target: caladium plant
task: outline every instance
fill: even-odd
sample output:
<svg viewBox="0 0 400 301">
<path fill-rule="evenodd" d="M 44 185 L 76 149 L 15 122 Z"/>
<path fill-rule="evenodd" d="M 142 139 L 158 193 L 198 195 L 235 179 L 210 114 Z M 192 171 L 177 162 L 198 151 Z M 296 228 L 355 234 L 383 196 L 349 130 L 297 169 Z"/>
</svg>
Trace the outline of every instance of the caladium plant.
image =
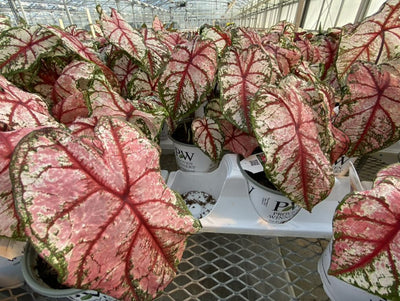
<svg viewBox="0 0 400 301">
<path fill-rule="evenodd" d="M 339 205 L 335 213 L 333 225 L 334 235 L 331 264 L 329 273 L 347 282 L 388 300 L 399 300 L 400 296 L 399 271 L 400 271 L 399 252 L 400 235 L 399 231 L 400 217 L 399 211 L 400 205 L 400 164 L 394 164 L 378 172 L 373 188 L 366 191 L 356 192 L 346 197 Z"/>
<path fill-rule="evenodd" d="M 73 28 L 62 30 L 55 26 L 12 27 L 0 17 L 0 74 L 0 147 L 1 205 L 0 222 L 9 226 L 0 226 L 0 234 L 22 239 L 28 234 L 37 249 L 60 272 L 60 279 L 70 285 L 88 288 L 89 284 L 118 298 L 152 298 L 171 280 L 182 251 L 186 236 L 196 231 L 199 226 L 186 210 L 179 197 L 166 187 L 159 175 L 157 146 L 147 140 L 157 141 L 164 119 L 171 130 L 205 104 L 205 116 L 193 122 L 194 141 L 214 160 L 219 160 L 225 150 L 247 156 L 259 145 L 266 156 L 265 172 L 269 180 L 294 202 L 310 211 L 329 194 L 333 183 L 332 163 L 342 155 L 361 156 L 387 146 L 400 138 L 398 40 L 400 33 L 398 1 L 390 0 L 377 13 L 358 24 L 317 33 L 304 31 L 296 32 L 293 24 L 282 22 L 265 31 L 232 26 L 225 28 L 205 26 L 190 34 L 165 28 L 157 17 L 152 28 L 133 29 L 114 9 L 109 17 L 100 7 L 98 36 L 92 41 L 86 33 Z M 119 255 L 115 262 L 104 262 L 99 250 L 116 251 L 104 245 L 110 241 Z M 90 215 L 83 215 L 84 209 L 100 200 L 105 200 L 95 208 L 104 209 L 99 220 Z M 113 230 L 118 221 L 123 229 L 119 244 Z M 77 189 L 71 194 L 61 188 L 73 183 Z M 106 279 L 94 275 L 93 262 Z M 78 261 L 71 260 L 79 250 L 83 254 Z M 87 222 L 77 225 L 78 217 L 87 217 Z M 151 191 L 145 183 L 153 183 L 157 189 Z M 147 255 L 140 246 L 152 246 Z M 64 196 L 50 205 L 53 196 Z M 62 241 L 66 235 L 74 239 Z M 170 218 L 175 224 L 166 224 Z"/>
<path fill-rule="evenodd" d="M 187 235 L 196 232 L 199 225 L 189 212 L 180 196 L 169 189 L 164 182 L 159 171 L 159 150 L 133 126 L 119 119 L 101 117 L 94 128 L 94 137 L 102 144 L 91 145 L 65 130 L 52 128 L 36 130 L 25 136 L 14 152 L 10 168 L 12 177 L 14 200 L 26 234 L 39 252 L 57 271 L 61 282 L 73 287 L 97 289 L 116 298 L 125 300 L 154 298 L 173 278 L 176 272 L 176 264 L 182 256 Z"/>
<path fill-rule="evenodd" d="M 187 236 L 198 231 L 201 225 L 190 213 L 180 195 L 168 188 L 160 172 L 160 149 L 156 142 L 163 121 L 162 110 L 154 109 L 151 114 L 138 108 L 150 107 L 138 102 L 130 102 L 119 93 L 128 94 L 128 83 L 134 72 L 146 64 L 139 62 L 138 51 L 135 59 L 125 64 L 126 68 L 116 67 L 115 59 L 103 60 L 94 47 L 99 44 L 88 40 L 88 35 L 51 26 L 15 27 L 3 26 L 4 30 L 0 35 L 0 42 L 4 50 L 0 55 L 0 183 L 0 236 L 30 241 L 38 253 L 57 271 L 59 282 L 72 287 L 97 290 L 122 300 L 146 300 L 155 298 L 173 278 L 184 249 Z M 143 54 L 156 47 L 148 34 L 148 49 L 142 48 Z M 109 21 L 110 29 L 118 17 L 114 12 Z M 153 64 L 156 56 L 146 59 Z M 110 41 L 116 37 L 104 36 Z"/>
</svg>

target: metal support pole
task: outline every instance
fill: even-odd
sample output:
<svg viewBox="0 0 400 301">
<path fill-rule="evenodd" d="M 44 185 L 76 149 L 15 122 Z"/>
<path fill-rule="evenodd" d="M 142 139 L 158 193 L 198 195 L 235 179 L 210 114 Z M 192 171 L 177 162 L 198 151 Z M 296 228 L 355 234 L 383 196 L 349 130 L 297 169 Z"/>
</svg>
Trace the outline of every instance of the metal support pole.
<svg viewBox="0 0 400 301">
<path fill-rule="evenodd" d="M 63 0 L 63 3 L 65 11 L 67 15 L 68 20 L 71 26 L 73 23 L 72 17 L 69 11 L 69 9 L 66 3 L 66 0 Z"/>
<path fill-rule="evenodd" d="M 26 22 L 28 22 L 25 12 L 20 0 L 17 0 L 19 7 L 20 7 L 23 18 Z"/>
<path fill-rule="evenodd" d="M 283 0 L 280 0 L 279 3 L 278 8 L 277 15 L 275 23 L 279 22 L 281 19 L 283 7 Z"/>
<path fill-rule="evenodd" d="M 116 6 L 118 13 L 121 13 L 120 6 L 120 0 L 115 0 Z"/>
<path fill-rule="evenodd" d="M 260 22 L 262 22 L 261 26 L 262 28 L 266 28 L 267 12 L 268 12 L 267 7 L 268 6 L 266 2 L 265 4 L 265 8 L 263 10 L 262 21 Z"/>
<path fill-rule="evenodd" d="M 365 16 L 367 12 L 368 8 L 370 5 L 370 0 L 362 0 L 362 2 L 361 2 L 355 18 L 355 23 L 360 22 Z"/>
<path fill-rule="evenodd" d="M 8 0 L 9 5 L 14 16 L 16 23 L 17 24 L 21 23 L 20 22 L 20 17 L 17 11 L 15 4 L 13 0 Z"/>
<path fill-rule="evenodd" d="M 338 23 L 339 18 L 343 8 L 344 2 L 344 0 L 341 0 L 340 6 L 335 20 L 334 26 L 336 27 Z"/>
<path fill-rule="evenodd" d="M 294 24 L 295 24 L 295 30 L 297 31 L 301 24 L 300 24 L 303 17 L 304 10 L 306 2 L 306 0 L 299 0 L 296 12 Z"/>
<path fill-rule="evenodd" d="M 132 14 L 132 19 L 133 27 L 136 27 L 136 19 L 134 7 L 134 3 L 132 0 L 131 4 Z"/>
</svg>

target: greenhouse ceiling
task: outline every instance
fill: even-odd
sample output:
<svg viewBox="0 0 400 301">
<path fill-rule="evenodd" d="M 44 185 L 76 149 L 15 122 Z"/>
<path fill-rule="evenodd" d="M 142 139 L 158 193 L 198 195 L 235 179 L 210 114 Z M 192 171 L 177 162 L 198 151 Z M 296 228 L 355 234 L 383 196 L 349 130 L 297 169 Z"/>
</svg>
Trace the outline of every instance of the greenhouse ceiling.
<svg viewBox="0 0 400 301">
<path fill-rule="evenodd" d="M 163 23 L 171 25 L 176 28 L 184 30 L 193 30 L 204 24 L 221 25 L 232 22 L 245 26 L 263 28 L 271 26 L 281 20 L 286 20 L 307 29 L 315 29 L 339 26 L 349 23 L 356 22 L 378 10 L 384 0 L 227 0 L 223 1 L 215 0 L 90 0 L 36 0 L 32 1 L 14 0 L 0 0 L 0 14 L 8 16 L 15 25 L 22 17 L 28 24 L 50 24 L 64 26 L 74 24 L 82 28 L 88 28 L 97 18 L 96 6 L 100 5 L 104 10 L 109 11 L 111 7 L 117 9 L 122 16 L 136 28 L 145 24 L 150 26 L 155 16 L 159 17 Z"/>
</svg>

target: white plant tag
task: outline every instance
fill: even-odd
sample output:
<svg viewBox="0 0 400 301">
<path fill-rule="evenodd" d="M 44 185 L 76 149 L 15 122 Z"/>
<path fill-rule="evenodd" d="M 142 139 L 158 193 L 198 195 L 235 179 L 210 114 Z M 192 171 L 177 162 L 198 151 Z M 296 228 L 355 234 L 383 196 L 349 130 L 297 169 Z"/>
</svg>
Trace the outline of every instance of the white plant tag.
<svg viewBox="0 0 400 301">
<path fill-rule="evenodd" d="M 261 153 L 254 154 L 247 157 L 240 161 L 240 162 L 242 169 L 243 169 L 252 173 L 257 173 L 265 171 L 262 163 L 264 161 L 266 161 L 262 159 L 265 157 L 264 153 L 261 152 Z"/>
<path fill-rule="evenodd" d="M 14 259 L 16 257 L 23 255 L 23 252 L 26 242 L 22 241 L 17 241 L 7 238 L 0 238 L 0 257 L 4 257 L 10 260 Z"/>
<path fill-rule="evenodd" d="M 349 162 L 349 172 L 350 184 L 352 191 L 364 191 L 365 189 L 359 178 L 358 174 L 352 162 Z"/>
<path fill-rule="evenodd" d="M 336 176 L 341 177 L 339 176 L 344 176 L 348 172 L 350 167 L 350 163 L 354 163 L 355 162 L 357 158 L 353 157 L 354 158 L 345 157 L 347 156 L 342 156 L 337 160 L 333 166 L 333 171 L 335 175 Z"/>
</svg>

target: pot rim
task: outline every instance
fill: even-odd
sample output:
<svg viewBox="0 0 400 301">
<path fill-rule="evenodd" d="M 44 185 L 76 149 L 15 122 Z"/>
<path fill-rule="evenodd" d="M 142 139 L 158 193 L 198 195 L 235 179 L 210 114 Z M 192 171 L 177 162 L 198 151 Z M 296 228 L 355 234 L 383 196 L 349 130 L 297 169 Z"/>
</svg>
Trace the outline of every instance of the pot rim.
<svg viewBox="0 0 400 301">
<path fill-rule="evenodd" d="M 237 163 L 241 172 L 245 178 L 245 179 L 249 181 L 253 184 L 257 186 L 257 188 L 265 190 L 271 193 L 276 194 L 281 196 L 285 196 L 283 193 L 278 190 L 275 190 L 265 186 L 261 184 L 249 176 L 249 174 L 241 167 L 240 160 L 240 156 L 237 156 Z"/>
<path fill-rule="evenodd" d="M 21 265 L 23 277 L 30 288 L 37 293 L 45 296 L 58 298 L 62 297 L 66 297 L 78 294 L 85 290 L 75 288 L 59 289 L 52 288 L 45 285 L 42 280 L 38 280 L 33 270 L 35 265 L 34 261 L 36 256 L 38 256 L 34 248 L 31 243 L 27 243 L 22 261 L 22 265 Z"/>
</svg>

